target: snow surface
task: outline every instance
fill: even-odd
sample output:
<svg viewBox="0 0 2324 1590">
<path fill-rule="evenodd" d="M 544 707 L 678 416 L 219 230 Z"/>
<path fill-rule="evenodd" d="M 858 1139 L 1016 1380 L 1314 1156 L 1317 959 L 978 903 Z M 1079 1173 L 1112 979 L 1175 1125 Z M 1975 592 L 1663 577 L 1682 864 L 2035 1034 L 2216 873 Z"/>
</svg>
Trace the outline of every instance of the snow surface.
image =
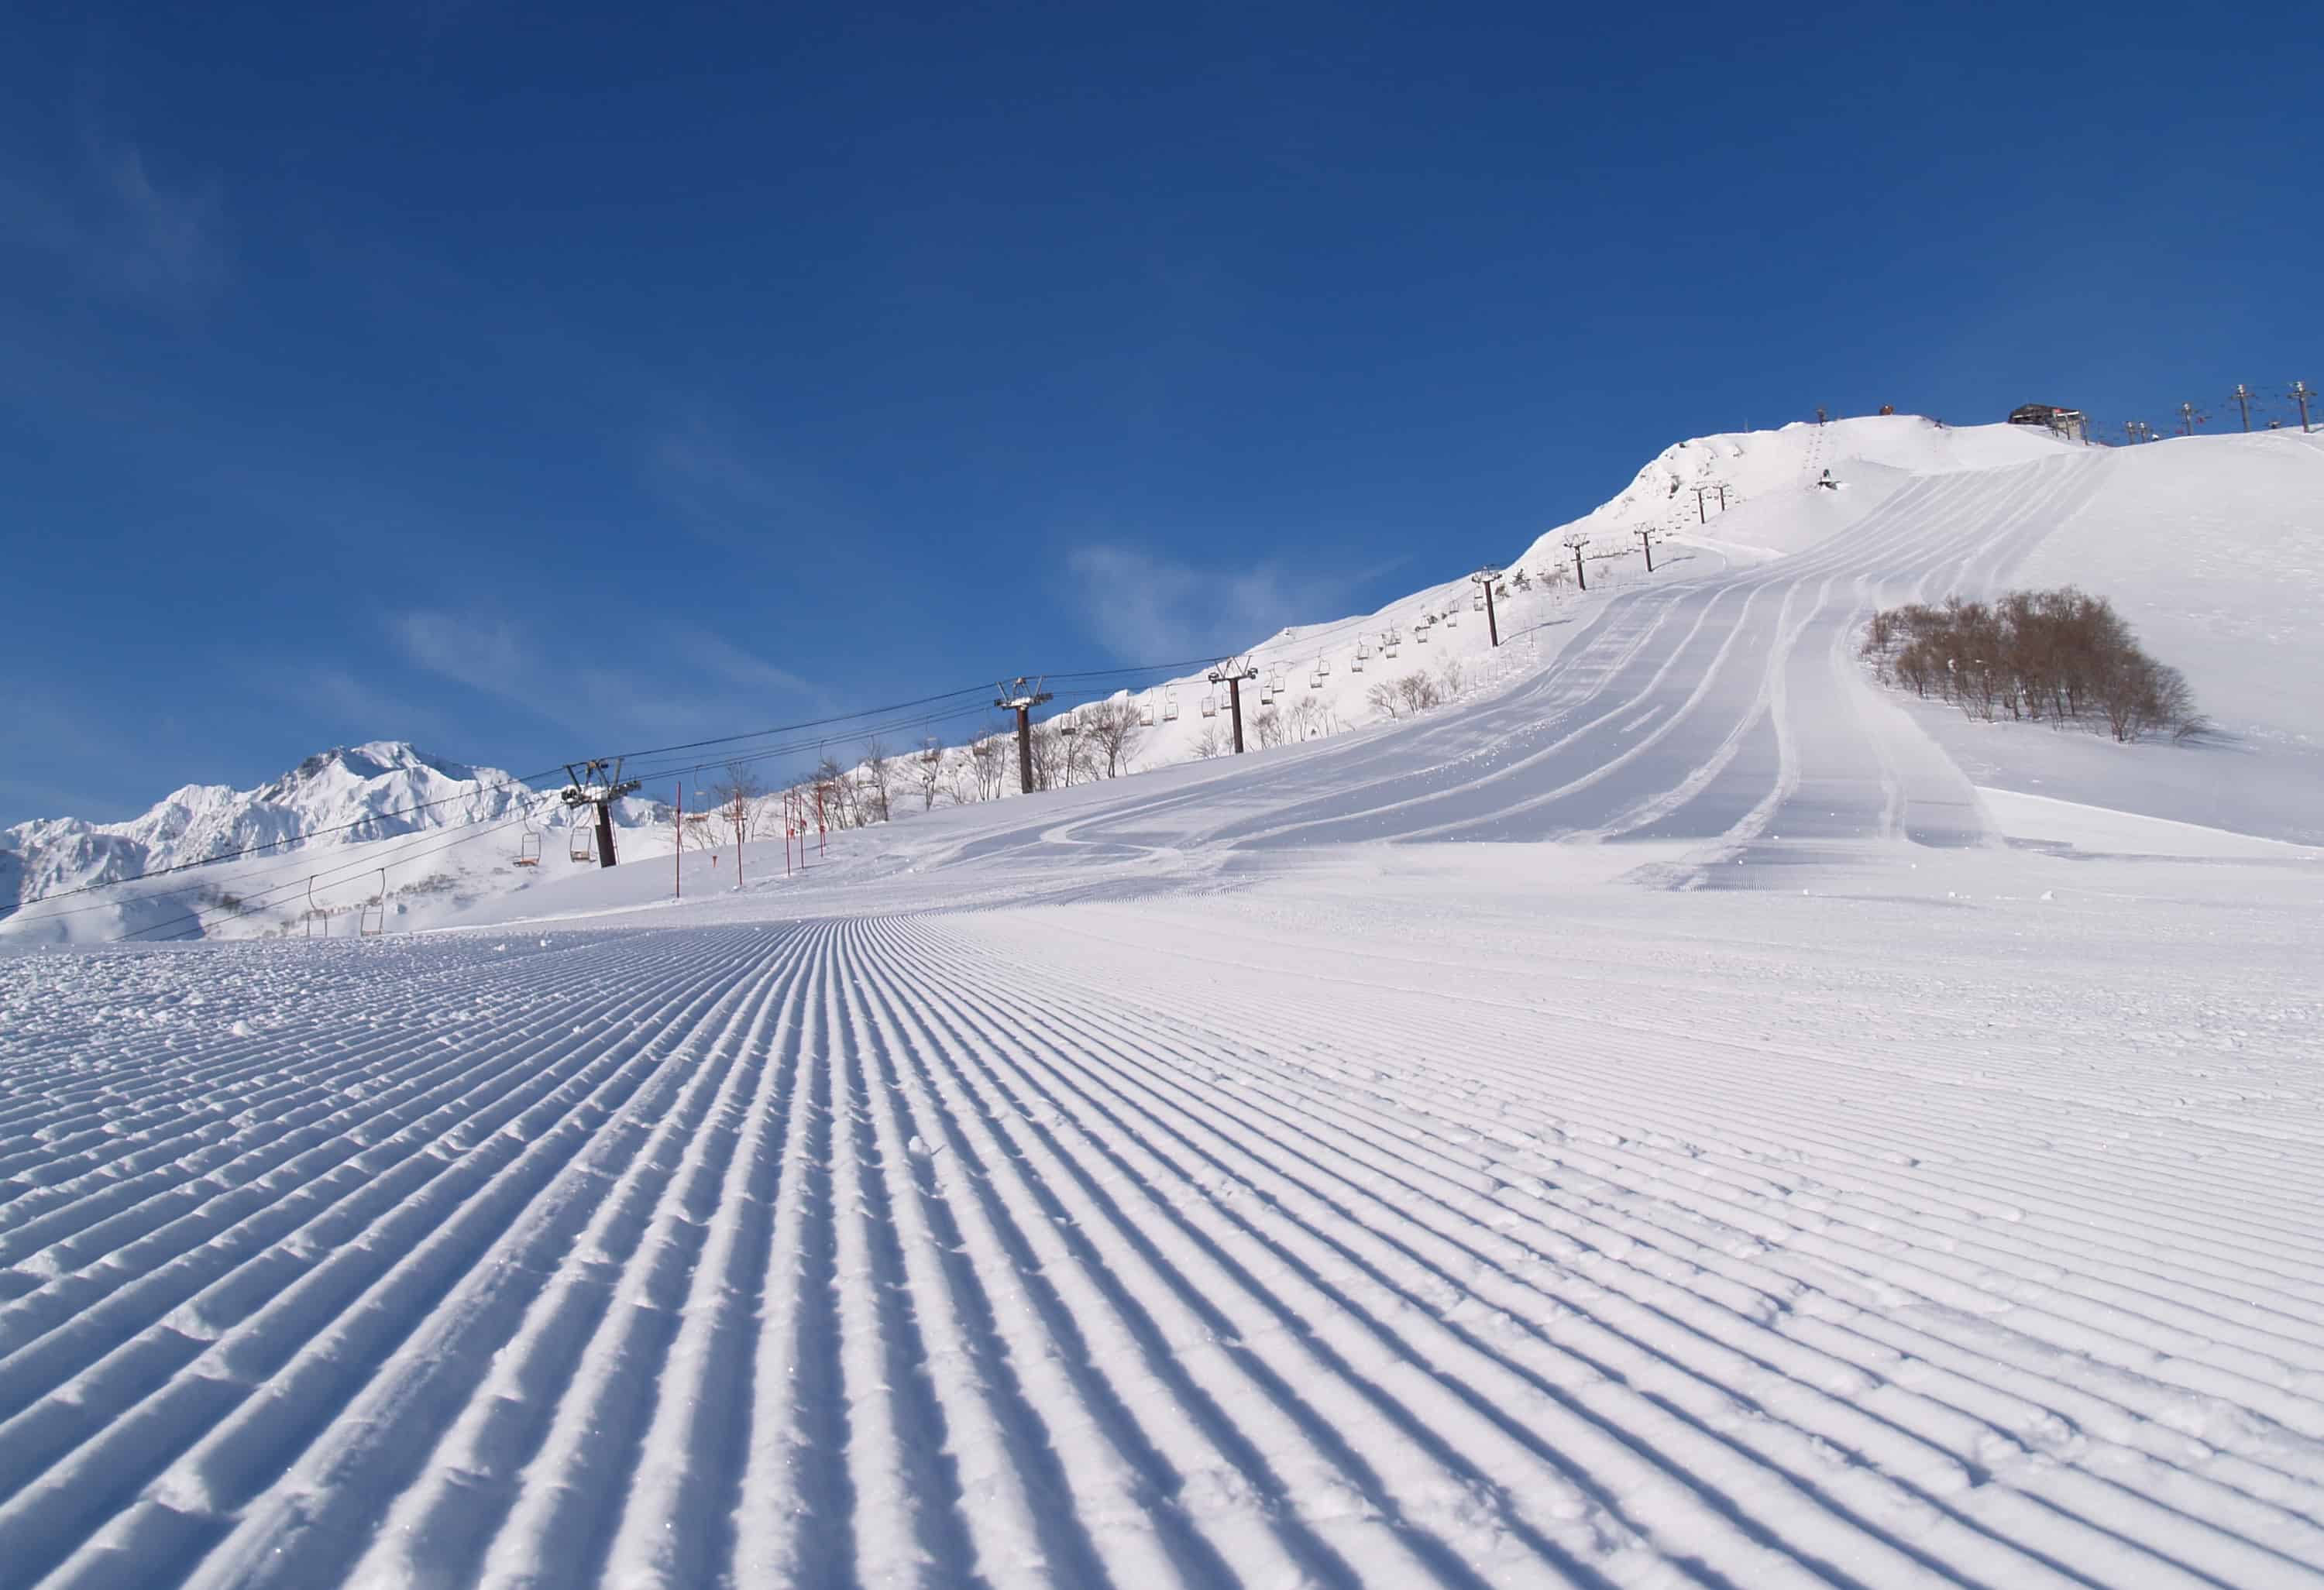
<svg viewBox="0 0 2324 1590">
<path fill-rule="evenodd" d="M 1871 685 L 1853 649 L 1868 603 L 2016 583 L 2032 556 L 2107 502 L 2124 455 L 1956 431 L 1957 469 L 1850 468 L 1842 492 L 1791 484 L 1814 524 L 1728 528 L 1730 548 L 1572 606 L 1449 710 L 1286 747 L 848 832 L 793 871 L 779 841 L 687 861 L 678 903 L 667 854 L 442 909 L 442 930 L 355 941 L 15 951 L 0 956 L 0 1582 L 11 1585 L 1405 1585 L 2324 1586 L 2324 1088 L 2319 1081 L 2324 848 L 2160 809 L 2183 767 L 2301 795 L 2312 717 L 2206 748 L 2123 747 L 2038 727 L 1972 725 L 1997 772 L 1965 772 L 1935 714 Z M 2061 746 L 2101 746 L 2113 775 L 2099 803 L 2011 786 Z M 2263 570 L 2255 601 L 2299 594 Z"/>
</svg>

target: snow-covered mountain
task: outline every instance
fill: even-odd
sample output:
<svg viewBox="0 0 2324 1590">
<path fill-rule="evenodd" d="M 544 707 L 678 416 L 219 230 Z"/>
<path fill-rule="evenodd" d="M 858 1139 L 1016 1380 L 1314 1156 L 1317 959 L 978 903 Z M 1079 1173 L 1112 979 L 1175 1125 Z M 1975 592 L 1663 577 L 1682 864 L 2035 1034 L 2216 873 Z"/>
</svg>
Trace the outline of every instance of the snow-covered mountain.
<svg viewBox="0 0 2324 1590">
<path fill-rule="evenodd" d="M 0 912 L 91 886 L 158 874 L 215 859 L 251 855 L 249 865 L 285 876 L 310 873 L 324 851 L 337 868 L 383 842 L 434 832 L 530 820 L 538 829 L 562 828 L 565 812 L 551 792 L 537 791 L 501 769 L 449 761 L 401 741 L 383 740 L 318 752 L 268 784 L 243 791 L 221 785 L 189 785 L 178 789 L 135 819 L 97 824 L 69 817 L 29 821 L 0 832 Z M 188 909 L 189 895 L 215 894 L 203 869 L 95 896 L 92 909 L 30 911 L 0 918 L 0 935 L 63 939 L 114 936 L 126 927 Z M 253 932 L 279 928 L 281 914 L 260 912 L 245 925 Z"/>
<path fill-rule="evenodd" d="M 0 832 L 0 909 L 69 889 L 322 835 L 351 842 L 496 819 L 538 802 L 535 793 L 501 770 L 451 762 L 394 740 L 318 752 L 270 783 L 245 791 L 221 785 L 189 785 L 177 789 L 138 817 L 118 823 L 94 823 L 70 817 L 29 821 Z"/>
<path fill-rule="evenodd" d="M 2296 756 L 2323 742 L 2307 685 L 2324 662 L 2303 595 L 2324 586 L 2324 435 L 2192 437 L 2130 449 L 2086 448 L 2035 428 L 2005 425 L 1960 427 L 1897 415 L 1692 438 L 1666 448 L 1599 509 L 1545 532 L 1505 565 L 1495 612 L 1504 646 L 1495 649 L 1468 569 L 1369 612 L 1284 629 L 1244 652 L 1261 676 L 1243 690 L 1251 749 L 1363 728 L 1386 715 L 1372 695 L 1380 684 L 1425 672 L 1452 699 L 1515 672 L 1547 666 L 1606 606 L 1646 584 L 1717 577 L 1810 551 L 1927 483 L 2075 456 L 2089 464 L 2092 489 L 2052 525 L 2017 574 L 2038 584 L 2076 584 L 2107 596 L 2195 685 L 2200 708 L 2232 733 Z M 493 830 L 528 811 L 539 830 L 562 830 L 563 807 L 495 769 L 454 763 L 388 740 L 322 753 L 258 790 L 189 786 L 128 823 L 33 821 L 0 832 L 0 908 L 284 840 L 320 836 L 217 876 L 204 869 L 91 896 L 95 904 L 0 916 L 0 936 L 97 940 L 183 919 L 189 893 L 216 897 L 253 872 L 267 901 L 171 931 L 242 936 L 299 930 L 308 905 L 282 889 L 312 875 L 319 846 L 332 847 L 314 897 L 327 914 L 384 892 L 403 927 L 584 868 L 549 832 L 540 866 L 517 867 L 515 838 Z M 1134 703 L 1145 718 L 1126 761 L 1140 772 L 1220 754 L 1230 740 L 1225 693 L 1196 674 L 1111 698 Z M 2239 780 L 2236 813 L 2218 812 L 2216 781 L 2205 768 L 2146 786 L 2151 813 L 2290 837 L 2308 832 L 2294 795 L 2256 798 L 2282 782 Z M 1935 722 L 1930 729 L 1990 781 L 2056 788 L 2057 769 L 2009 770 L 2038 737 L 1996 738 Z M 622 813 L 626 856 L 667 855 L 671 835 L 651 806 L 633 801 Z M 2107 805 L 2096 786 L 2113 775 L 2099 750 L 2064 751 L 2091 764 L 2076 795 Z M 414 848 L 410 837 L 436 829 L 470 831 L 460 843 Z M 1656 572 L 1647 574 L 1639 533 L 1655 538 Z M 1585 592 L 1575 578 L 1573 540 L 1580 538 Z"/>
<path fill-rule="evenodd" d="M 1914 415 L 1794 423 L 1778 430 L 1709 436 L 1675 443 L 1641 468 L 1628 486 L 1590 513 L 1546 530 L 1504 565 L 1494 614 L 1500 636 L 1535 662 L 1562 646 L 1609 597 L 1649 581 L 1707 575 L 1808 549 L 1859 521 L 1911 480 L 2003 468 L 2088 450 L 2042 429 L 2002 424 L 1955 427 Z M 1298 712 L 1312 738 L 1376 721 L 1382 713 L 1370 700 L 1375 685 L 1418 670 L 1438 676 L 1456 662 L 1470 685 L 1517 662 L 1511 654 L 1496 658 L 1480 593 L 1465 571 L 1368 612 L 1289 628 L 1259 640 L 1244 654 L 1263 676 L 1243 692 L 1247 723 L 1258 704 Z M 1154 718 L 1136 745 L 1135 764 L 1143 769 L 1197 758 L 1224 730 L 1224 694 L 1196 674 L 1160 685 L 1135 698 Z M 1654 537 L 1656 574 L 1648 575 L 1638 532 Z M 1569 538 L 1585 538 L 1579 581 Z"/>
</svg>

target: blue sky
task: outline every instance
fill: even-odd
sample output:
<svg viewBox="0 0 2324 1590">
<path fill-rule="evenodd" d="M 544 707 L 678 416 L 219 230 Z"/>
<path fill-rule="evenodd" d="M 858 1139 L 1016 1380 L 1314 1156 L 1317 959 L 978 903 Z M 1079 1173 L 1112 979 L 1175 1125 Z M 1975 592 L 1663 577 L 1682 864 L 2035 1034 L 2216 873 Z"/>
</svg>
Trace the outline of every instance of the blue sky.
<svg viewBox="0 0 2324 1590">
<path fill-rule="evenodd" d="M 391 737 L 510 769 L 789 721 L 1019 672 L 1172 660 L 1377 602 L 1498 556 L 1607 497 L 1673 439 L 1882 403 L 1969 421 L 2034 399 L 2159 420 L 2184 396 L 2225 419 L 2229 387 L 2319 381 L 2316 31 L 2286 10 L 1864 5 L 1834 9 L 1462 6 L 549 7 L 438 0 L 412 5 L 15 6 L 0 18 L 0 818 L 129 815 L 180 782 L 257 783 L 327 744 Z"/>
</svg>

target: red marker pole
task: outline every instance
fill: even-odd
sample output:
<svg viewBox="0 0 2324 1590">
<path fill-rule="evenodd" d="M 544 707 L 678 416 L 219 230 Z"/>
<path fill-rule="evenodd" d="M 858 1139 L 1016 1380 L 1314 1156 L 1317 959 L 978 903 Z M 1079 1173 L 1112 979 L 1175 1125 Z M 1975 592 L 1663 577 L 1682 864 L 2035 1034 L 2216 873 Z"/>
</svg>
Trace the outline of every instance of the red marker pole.
<svg viewBox="0 0 2324 1590">
<path fill-rule="evenodd" d="M 674 793 L 674 899 L 682 899 L 682 869 L 683 794 L 681 782 Z"/>
</svg>

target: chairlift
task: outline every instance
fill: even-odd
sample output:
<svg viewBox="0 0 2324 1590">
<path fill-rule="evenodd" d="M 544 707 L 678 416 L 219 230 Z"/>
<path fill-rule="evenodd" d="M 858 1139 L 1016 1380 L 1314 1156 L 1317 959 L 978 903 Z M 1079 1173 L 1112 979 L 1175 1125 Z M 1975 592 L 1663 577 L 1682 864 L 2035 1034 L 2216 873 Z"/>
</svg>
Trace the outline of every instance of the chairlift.
<svg viewBox="0 0 2324 1590">
<path fill-rule="evenodd" d="M 1273 692 L 1278 695 L 1285 694 L 1286 690 L 1286 669 L 1281 664 L 1273 666 L 1271 682 Z"/>
<path fill-rule="evenodd" d="M 1318 678 L 1328 676 L 1331 671 L 1327 657 L 1319 655 L 1314 671 Z"/>
<path fill-rule="evenodd" d="M 1471 611 L 1482 611 L 1484 607 L 1484 597 L 1480 587 L 1477 593 L 1473 593 L 1471 605 Z"/>
<path fill-rule="evenodd" d="M 594 823 L 578 819 L 576 807 L 576 815 L 568 818 L 568 860 L 574 863 L 594 863 L 596 859 L 595 835 Z"/>
<path fill-rule="evenodd" d="M 1322 689 L 1323 676 L 1319 666 L 1317 670 L 1311 672 L 1308 682 L 1308 688 L 1312 691 Z"/>
<path fill-rule="evenodd" d="M 1164 697 L 1163 720 L 1166 723 L 1178 720 L 1179 712 L 1176 690 L 1175 686 L 1170 686 L 1166 689 Z"/>
<path fill-rule="evenodd" d="M 386 918 L 385 904 L 386 884 L 386 869 L 383 867 L 379 871 L 380 881 L 378 892 L 374 899 L 360 907 L 359 923 L 359 934 L 364 937 L 379 936 L 384 933 Z"/>
<path fill-rule="evenodd" d="M 1448 627 L 1457 627 L 1459 617 L 1457 609 L 1448 610 L 1443 616 L 1443 620 Z"/>
<path fill-rule="evenodd" d="M 1200 704 L 1201 715 L 1205 718 L 1214 718 L 1217 714 L 1217 703 L 1215 692 L 1206 692 L 1202 698 Z"/>
<path fill-rule="evenodd" d="M 1401 641 L 1400 630 L 1392 629 L 1383 636 L 1383 652 L 1386 657 L 1393 658 L 1398 656 Z"/>
<path fill-rule="evenodd" d="M 523 817 L 524 830 L 519 838 L 519 850 L 514 859 L 514 865 L 521 867 L 538 868 L 540 864 L 542 850 L 542 838 L 528 814 Z"/>
<path fill-rule="evenodd" d="M 1427 621 L 1416 627 L 1415 639 L 1416 643 L 1424 645 L 1428 643 L 1430 625 Z"/>
<path fill-rule="evenodd" d="M 1139 722 L 1141 727 L 1152 727 L 1156 721 L 1156 713 L 1152 691 L 1148 691 L 1139 704 Z"/>
<path fill-rule="evenodd" d="M 329 922 L 328 913 L 317 904 L 313 896 L 314 878 L 311 875 L 307 883 L 307 908 L 304 914 L 305 936 L 310 939 L 318 936 L 317 929 L 319 923 L 322 937 L 328 938 Z"/>
<path fill-rule="evenodd" d="M 1351 672 L 1357 673 L 1364 672 L 1364 664 L 1369 649 L 1360 646 L 1351 662 Z"/>
</svg>

